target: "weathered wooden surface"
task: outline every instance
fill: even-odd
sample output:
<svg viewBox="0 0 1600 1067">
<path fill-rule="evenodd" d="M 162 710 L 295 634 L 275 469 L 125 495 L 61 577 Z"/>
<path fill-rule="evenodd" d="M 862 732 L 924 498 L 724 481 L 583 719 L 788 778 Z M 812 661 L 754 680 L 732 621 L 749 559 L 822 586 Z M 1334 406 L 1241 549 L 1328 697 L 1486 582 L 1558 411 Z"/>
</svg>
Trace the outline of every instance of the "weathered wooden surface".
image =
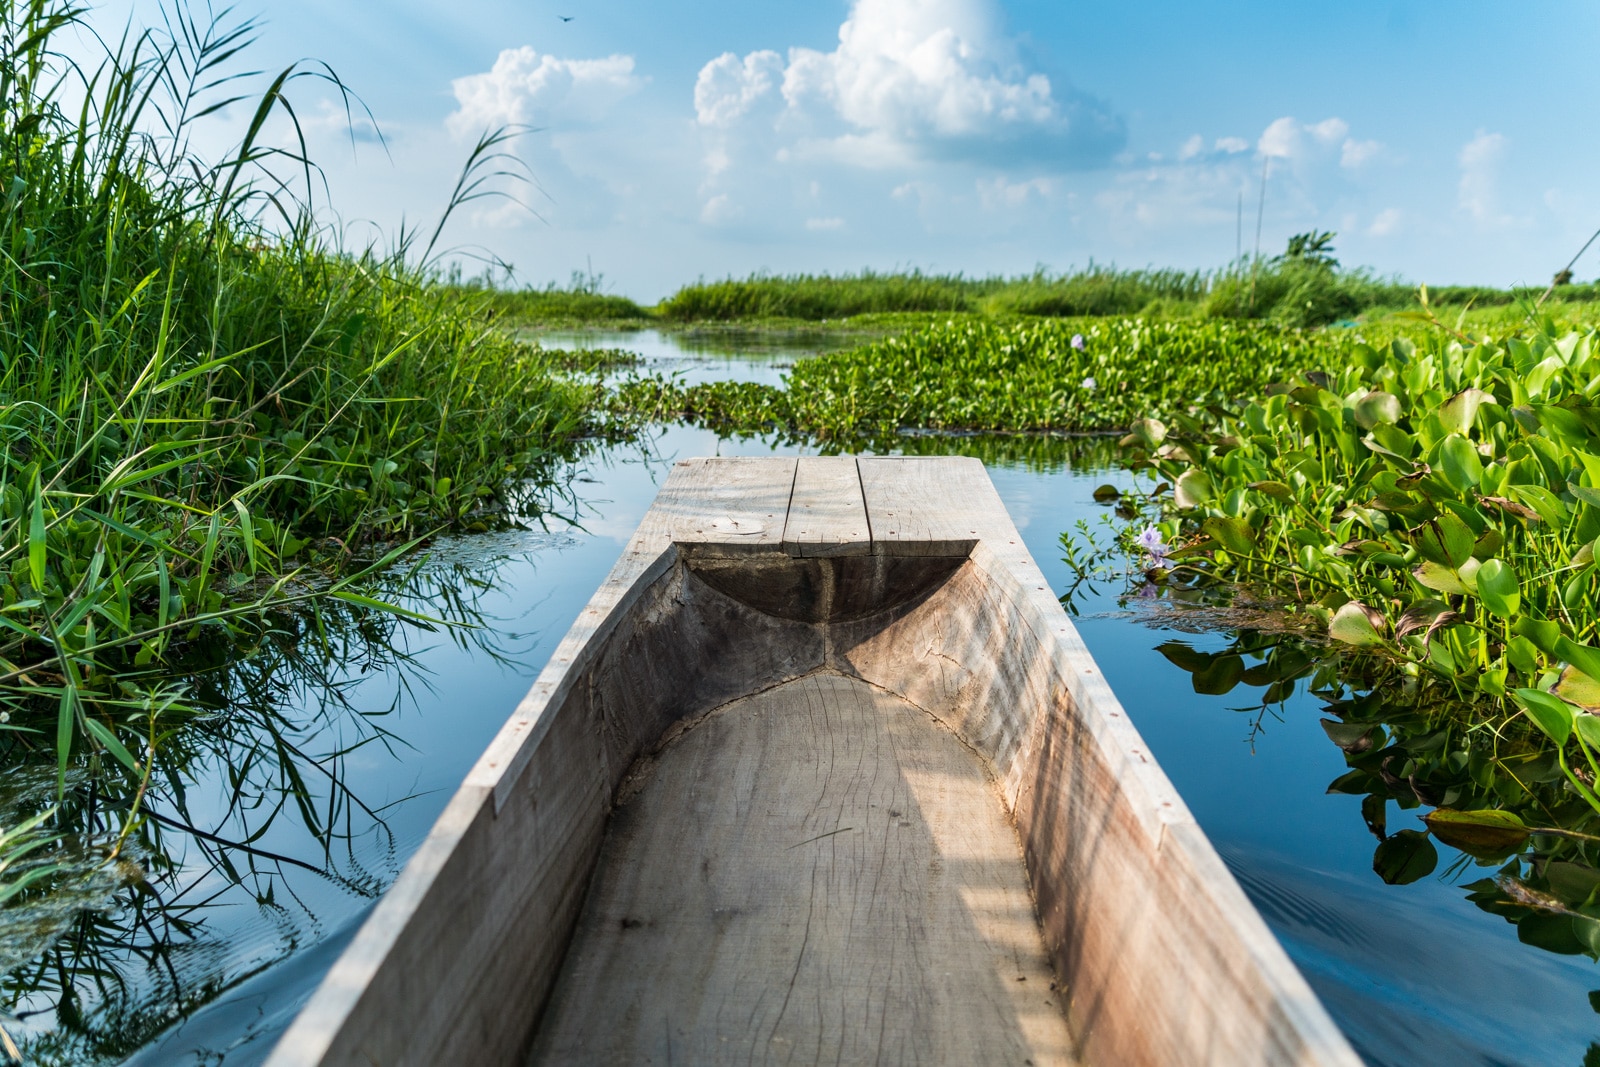
<svg viewBox="0 0 1600 1067">
<path fill-rule="evenodd" d="M 1359 1062 L 1213 851 L 1108 688 L 974 459 L 691 460 L 678 464 L 622 557 L 410 863 L 273 1054 L 268 1066 L 522 1062 L 561 967 L 589 999 L 580 1011 L 627 1017 L 628 1004 L 683 1008 L 673 1055 L 731 1034 L 757 1059 L 865 1059 L 867 1049 L 921 1062 L 991 1062 L 940 1029 L 940 1014 L 1015 1020 L 1030 1049 L 1050 1054 L 1069 1032 L 1073 1054 L 1099 1064 L 1354 1065 Z M 924 824 L 915 849 L 861 852 L 893 872 L 903 909 L 886 928 L 829 910 L 815 943 L 851 946 L 830 971 L 802 928 L 800 954 L 791 943 L 801 893 L 814 920 L 812 885 L 779 880 L 782 863 L 747 848 L 818 767 L 843 768 L 847 754 L 872 771 L 866 804 L 901 790 Z M 1039 973 L 1003 995 L 994 989 L 994 944 L 1033 940 L 1015 934 L 1015 887 L 995 898 L 960 892 L 971 835 L 941 831 L 933 781 L 979 825 L 1013 817 L 1067 1019 L 1064 1032 L 1023 1010 Z M 613 960 L 612 949 L 563 961 L 598 857 L 632 842 L 649 857 L 619 883 L 602 875 L 588 906 L 643 899 L 655 866 L 680 876 L 656 889 L 680 902 L 655 914 L 656 928 L 618 926 L 615 952 L 655 936 L 704 950 Z M 666 799 L 689 808 L 658 813 L 661 825 L 703 826 L 706 879 L 685 881 L 683 855 L 628 829 L 652 787 L 619 810 L 613 842 L 603 847 L 608 810 L 630 771 L 667 738 L 657 775 Z M 830 900 L 848 884 L 859 799 L 850 790 L 778 831 L 853 829 L 795 847 Z M 826 728 L 772 713 L 772 693 L 806 694 L 821 686 L 836 696 Z M 990 767 L 994 782 L 973 793 L 969 773 L 924 773 L 955 736 Z M 624 1063 L 657 1039 L 644 1017 L 606 1032 Z M 942 937 L 935 955 L 910 952 L 914 887 L 935 886 L 919 931 Z M 577 995 L 562 985 L 541 1049 L 590 1038 L 557 1022 Z M 774 958 L 792 960 L 786 983 L 729 980 Z M 966 961 L 968 981 L 948 985 L 924 966 L 945 956 Z M 734 709 L 768 708 L 770 729 L 733 730 Z M 671 737 L 708 710 L 763 691 L 712 716 L 671 745 Z M 721 891 L 745 898 L 737 913 L 704 908 Z M 705 1006 L 722 1003 L 748 1010 L 733 1026 Z M 756 1045 L 765 1019 L 789 1044 Z M 763 768 L 762 782 L 724 770 L 728 763 Z M 780 1008 L 785 995 L 807 1006 L 808 1018 Z M 685 968 L 705 972 L 700 988 L 679 979 Z M 848 737 L 819 764 L 817 745 Z M 932 1022 L 906 1023 L 900 1011 L 925 1012 Z M 871 975 L 891 977 L 874 1000 Z"/>
<path fill-rule="evenodd" d="M 678 463 L 635 537 L 659 548 L 659 538 L 676 543 L 692 543 L 722 553 L 766 552 L 783 543 L 795 483 L 797 460 L 784 457 L 739 457 L 723 459 L 695 458 Z"/>
<path fill-rule="evenodd" d="M 791 501 L 783 538 L 784 548 L 790 555 L 812 557 L 868 554 L 871 544 L 870 531 L 855 457 L 802 457 L 798 461 Z"/>
<path fill-rule="evenodd" d="M 980 460 L 958 457 L 861 457 L 857 460 L 865 505 L 870 521 L 873 552 L 883 554 L 926 555 L 966 555 L 985 529 L 1005 514 L 997 496 Z"/>
<path fill-rule="evenodd" d="M 837 627 L 830 643 L 837 666 L 901 694 L 948 725 L 993 763 L 1022 837 L 1045 939 L 1064 990 L 1076 1046 L 1088 1062 L 1106 1064 L 1227 1063 L 1355 1065 L 1359 1061 L 1215 853 L 1135 729 L 1030 558 L 1017 555 L 1015 531 L 1001 513 L 979 527 L 980 541 L 966 565 L 915 610 Z"/>
<path fill-rule="evenodd" d="M 533 1063 L 698 1063 L 1060 1064 L 1069 1061 L 1071 1044 L 1029 895 L 1018 840 L 982 759 L 911 704 L 859 681 L 821 672 L 738 701 L 697 724 L 645 767 L 616 811 L 582 918 L 536 1043 Z"/>
</svg>

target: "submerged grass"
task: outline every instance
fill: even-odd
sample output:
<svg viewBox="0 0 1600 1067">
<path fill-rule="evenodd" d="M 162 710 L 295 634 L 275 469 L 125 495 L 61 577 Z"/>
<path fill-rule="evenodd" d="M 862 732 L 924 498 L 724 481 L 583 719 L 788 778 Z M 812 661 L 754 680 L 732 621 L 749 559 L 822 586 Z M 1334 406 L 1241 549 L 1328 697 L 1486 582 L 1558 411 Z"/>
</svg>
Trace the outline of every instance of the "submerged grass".
<svg viewBox="0 0 1600 1067">
<path fill-rule="evenodd" d="M 227 64 L 252 38 L 252 27 L 199 22 L 182 7 L 169 12 L 169 34 L 128 34 L 90 71 L 62 57 L 55 43 L 77 26 L 83 11 L 59 0 L 28 0 L 0 13 L 0 632 L 0 761 L 55 763 L 57 796 L 68 794 L 67 767 L 86 758 L 93 772 L 76 786 L 97 798 L 63 810 L 113 812 L 117 842 L 136 824 L 144 789 L 192 695 L 170 665 L 220 640 L 248 648 L 274 613 L 334 597 L 359 610 L 386 608 L 357 583 L 401 554 L 407 541 L 438 527 L 479 527 L 507 508 L 538 509 L 579 436 L 595 431 L 599 386 L 566 375 L 562 357 L 517 343 L 491 323 L 480 298 L 436 285 L 421 244 L 405 234 L 391 253 L 331 246 L 272 167 L 312 180 L 304 155 L 260 140 L 295 79 L 314 75 L 344 91 L 329 71 L 290 67 L 269 81 L 240 145 L 218 164 L 196 157 L 187 144 L 192 122 L 228 103 L 243 103 Z M 497 138 L 486 137 L 467 165 L 457 204 L 492 160 Z M 81 108 L 65 106 L 72 85 L 88 86 Z"/>
</svg>

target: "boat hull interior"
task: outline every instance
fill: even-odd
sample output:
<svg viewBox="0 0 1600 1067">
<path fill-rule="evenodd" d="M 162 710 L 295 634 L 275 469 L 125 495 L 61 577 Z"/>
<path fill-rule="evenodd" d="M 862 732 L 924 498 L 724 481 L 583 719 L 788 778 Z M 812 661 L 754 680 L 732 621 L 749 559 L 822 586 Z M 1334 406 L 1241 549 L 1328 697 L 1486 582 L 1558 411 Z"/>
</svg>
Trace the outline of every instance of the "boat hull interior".
<svg viewBox="0 0 1600 1067">
<path fill-rule="evenodd" d="M 269 1065 L 473 1063 L 876 1063 L 1355 1064 L 1359 1062 L 1210 846 L 1101 677 L 974 460 L 694 461 L 670 481 L 615 571 L 415 857 L 275 1052 Z M 854 510 L 829 516 L 827 496 L 795 526 L 807 480 L 854 487 Z"/>
</svg>

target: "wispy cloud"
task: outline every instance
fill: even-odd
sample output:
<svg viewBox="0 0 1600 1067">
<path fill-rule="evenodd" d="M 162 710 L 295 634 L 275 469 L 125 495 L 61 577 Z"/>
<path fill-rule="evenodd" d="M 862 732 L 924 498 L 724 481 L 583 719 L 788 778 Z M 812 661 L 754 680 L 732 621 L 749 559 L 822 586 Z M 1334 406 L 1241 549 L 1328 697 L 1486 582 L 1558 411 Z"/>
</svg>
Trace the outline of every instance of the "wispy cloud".
<svg viewBox="0 0 1600 1067">
<path fill-rule="evenodd" d="M 1378 213 L 1368 228 L 1367 233 L 1372 236 L 1379 237 L 1388 236 L 1397 230 L 1403 219 L 1403 215 L 1401 211 L 1395 208 L 1387 208 Z"/>
<path fill-rule="evenodd" d="M 1499 208 L 1497 192 L 1499 166 L 1506 150 L 1507 140 L 1501 133 L 1479 130 L 1473 139 L 1466 143 L 1461 150 L 1458 159 L 1461 172 L 1458 187 L 1458 205 L 1470 216 L 1481 223 L 1500 224 L 1510 220 Z"/>
</svg>

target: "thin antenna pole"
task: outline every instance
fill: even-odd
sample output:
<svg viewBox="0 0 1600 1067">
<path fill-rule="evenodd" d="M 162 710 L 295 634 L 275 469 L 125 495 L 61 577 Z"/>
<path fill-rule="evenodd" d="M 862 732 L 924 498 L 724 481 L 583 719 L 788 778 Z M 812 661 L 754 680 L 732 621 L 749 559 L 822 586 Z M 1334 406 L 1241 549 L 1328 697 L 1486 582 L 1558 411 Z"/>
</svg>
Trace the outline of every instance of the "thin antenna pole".
<svg viewBox="0 0 1600 1067">
<path fill-rule="evenodd" d="M 1236 246 L 1235 263 L 1242 257 L 1242 226 L 1243 192 L 1242 187 L 1238 195 L 1238 201 L 1236 223 Z"/>
<path fill-rule="evenodd" d="M 1260 195 L 1258 203 L 1258 215 L 1255 239 L 1254 256 L 1259 259 L 1260 251 L 1265 194 L 1271 157 L 1267 157 L 1264 161 L 1263 170 L 1260 186 Z"/>
<path fill-rule="evenodd" d="M 1588 240 L 1560 273 L 1569 274 L 1572 268 L 1583 254 L 1600 236 L 1600 230 L 1597 230 Z M 1536 307 L 1542 306 L 1543 302 L 1553 293 L 1558 283 L 1553 279 L 1551 284 L 1536 302 Z"/>
</svg>

